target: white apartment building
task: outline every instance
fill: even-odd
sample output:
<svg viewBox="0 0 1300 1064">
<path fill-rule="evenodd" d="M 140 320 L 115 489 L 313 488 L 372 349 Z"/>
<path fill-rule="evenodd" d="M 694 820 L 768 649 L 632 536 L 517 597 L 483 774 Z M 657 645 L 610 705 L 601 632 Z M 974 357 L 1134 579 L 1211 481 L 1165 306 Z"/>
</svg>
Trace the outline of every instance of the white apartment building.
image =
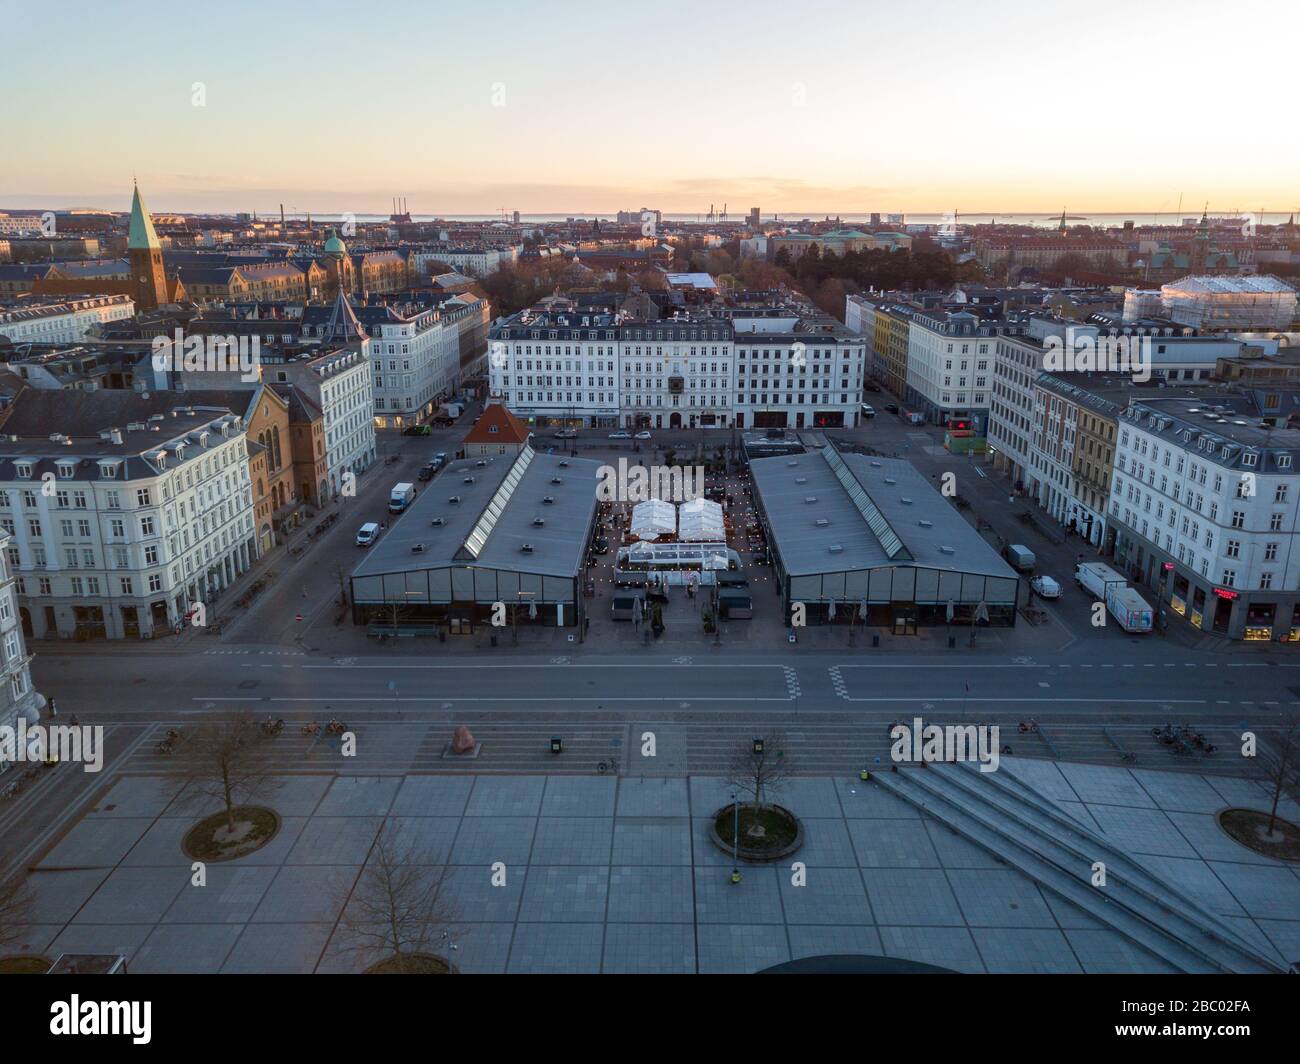
<svg viewBox="0 0 1300 1064">
<path fill-rule="evenodd" d="M 376 427 L 400 428 L 426 420 L 452 392 L 458 378 L 459 356 L 459 337 L 455 322 L 445 318 L 442 307 L 411 303 L 358 307 L 355 313 L 369 337 L 369 353 L 373 368 L 373 414 Z"/>
<path fill-rule="evenodd" d="M 428 279 L 430 263 L 441 262 L 471 277 L 484 277 L 515 261 L 519 249 L 507 248 L 446 246 L 412 252 L 411 257 L 415 277 L 421 280 Z"/>
<path fill-rule="evenodd" d="M 1043 510 L 1059 523 L 1065 524 L 1075 505 L 1075 486 L 1074 461 L 1078 427 L 1078 405 L 1058 392 L 1059 383 L 1055 378 L 1039 376 L 1035 381 L 1032 397 L 1034 422 L 1030 445 L 1029 490 Z"/>
<path fill-rule="evenodd" d="M 43 298 L 25 300 L 22 306 L 0 309 L 0 335 L 15 343 L 77 343 L 86 338 L 96 327 L 112 321 L 128 319 L 134 316 L 136 306 L 129 295 L 121 294 L 71 299 L 48 300 Z"/>
<path fill-rule="evenodd" d="M 1005 473 L 1014 485 L 1033 492 L 1032 436 L 1035 424 L 1034 382 L 1043 369 L 1044 350 L 1040 340 L 1028 337 L 1006 334 L 997 336 L 993 343 L 993 373 L 987 434 L 996 469 Z"/>
<path fill-rule="evenodd" d="M 17 581 L 23 630 L 36 638 L 98 639 L 147 638 L 165 633 L 183 623 L 192 604 L 212 602 L 256 557 L 247 445 L 243 420 L 227 408 L 186 406 L 184 395 L 137 396 L 96 393 L 78 397 L 76 409 L 70 410 L 66 392 L 24 393 L 4 425 L 8 436 L 0 447 L 0 526 L 8 537 L 6 560 Z M 135 408 L 141 420 L 106 426 L 93 436 L 87 422 L 98 415 L 119 415 Z M 81 420 L 78 438 L 32 430 L 66 423 L 71 417 Z"/>
<path fill-rule="evenodd" d="M 42 217 L 41 213 L 27 214 L 14 214 L 0 213 L 0 234 L 16 236 L 31 235 L 42 235 Z"/>
<path fill-rule="evenodd" d="M 328 496 L 334 499 L 343 488 L 346 472 L 358 475 L 374 463 L 376 455 L 372 370 L 368 338 L 316 355 L 306 355 L 290 361 L 264 367 L 263 382 L 296 384 L 322 410 L 325 423 Z"/>
<path fill-rule="evenodd" d="M 860 419 L 868 340 L 828 319 L 733 317 L 737 366 L 735 414 L 737 427 L 853 427 Z"/>
<path fill-rule="evenodd" d="M 940 311 L 917 313 L 910 319 L 905 402 L 923 412 L 929 421 L 943 426 L 955 419 L 971 420 L 977 430 L 986 430 L 993 391 L 995 359 L 999 327 L 983 323 L 974 315 L 964 311 L 952 313 Z"/>
<path fill-rule="evenodd" d="M 498 325 L 492 332 L 489 387 L 514 413 L 538 424 L 567 423 L 602 427 L 653 428 L 855 425 L 859 417 L 864 357 L 864 339 L 821 319 L 738 317 L 732 320 L 709 316 L 649 321 L 624 320 L 607 314 L 526 311 Z"/>
<path fill-rule="evenodd" d="M 1233 638 L 1300 640 L 1300 540 L 1296 534 L 1300 502 L 1300 430 L 1265 426 L 1250 394 L 1226 393 L 1187 398 L 1147 399 L 1133 402 L 1121 416 L 1110 502 L 1110 522 L 1118 527 L 1115 552 L 1118 566 L 1152 587 L 1159 602 L 1197 627 Z"/>
<path fill-rule="evenodd" d="M 25 646 L 16 594 L 17 582 L 10 572 L 7 548 L 9 544 L 9 538 L 0 532 L 0 728 L 17 728 L 20 716 L 30 725 L 38 722 L 45 700 L 33 690 L 30 674 L 31 657 Z M 0 774 L 10 767 L 10 763 L 0 757 Z"/>
</svg>

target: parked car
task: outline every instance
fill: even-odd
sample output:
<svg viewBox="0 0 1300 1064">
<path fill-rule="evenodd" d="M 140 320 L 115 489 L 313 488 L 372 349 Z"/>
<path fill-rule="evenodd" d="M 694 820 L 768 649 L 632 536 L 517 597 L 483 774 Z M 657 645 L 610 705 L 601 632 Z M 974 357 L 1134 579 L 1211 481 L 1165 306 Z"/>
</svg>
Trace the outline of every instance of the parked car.
<svg viewBox="0 0 1300 1064">
<path fill-rule="evenodd" d="M 892 403 L 885 404 L 884 408 L 888 413 L 896 415 L 899 414 L 899 405 Z"/>
<path fill-rule="evenodd" d="M 439 467 L 432 460 L 421 467 L 418 473 L 418 479 L 421 481 L 428 481 L 432 479 L 436 473 Z"/>
<path fill-rule="evenodd" d="M 447 459 L 447 454 L 444 452 L 437 452 L 433 458 L 433 463 L 440 467 L 446 463 Z"/>
<path fill-rule="evenodd" d="M 876 415 L 874 408 L 868 404 L 864 403 L 861 406 L 861 413 L 864 418 L 874 418 Z"/>
<path fill-rule="evenodd" d="M 427 424 L 411 425 L 402 431 L 404 436 L 428 436 L 431 432 L 431 427 Z"/>
<path fill-rule="evenodd" d="M 577 430 L 573 429 L 562 429 L 553 433 L 553 439 L 572 439 L 578 436 Z"/>
<path fill-rule="evenodd" d="M 1041 575 L 1034 578 L 1031 582 L 1031 587 L 1042 599 L 1054 599 L 1059 598 L 1061 591 L 1061 584 L 1049 576 Z"/>
<path fill-rule="evenodd" d="M 602 536 L 595 539 L 593 545 L 593 549 L 596 554 L 603 555 L 608 554 L 610 549 L 609 541 L 607 537 Z"/>
<path fill-rule="evenodd" d="M 607 438 L 611 440 L 622 440 L 631 439 L 632 435 L 626 431 L 618 431 L 609 434 Z"/>
<path fill-rule="evenodd" d="M 374 543 L 378 537 L 380 529 L 378 524 L 374 522 L 367 522 L 362 525 L 358 531 L 356 538 L 356 544 L 361 547 L 368 547 Z"/>
<path fill-rule="evenodd" d="M 637 432 L 634 437 L 637 440 L 652 440 L 652 432 L 644 430 L 643 431 Z"/>
</svg>

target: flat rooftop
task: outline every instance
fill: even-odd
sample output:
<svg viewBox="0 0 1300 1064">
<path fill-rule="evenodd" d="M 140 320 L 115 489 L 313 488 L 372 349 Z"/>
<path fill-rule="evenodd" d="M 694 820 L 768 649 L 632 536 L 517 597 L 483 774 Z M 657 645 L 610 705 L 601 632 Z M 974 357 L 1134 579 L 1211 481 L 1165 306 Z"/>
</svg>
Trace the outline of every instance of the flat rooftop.
<svg viewBox="0 0 1300 1064">
<path fill-rule="evenodd" d="M 828 446 L 817 452 L 752 460 L 750 464 L 755 487 L 772 532 L 775 547 L 789 576 L 798 576 L 892 566 L 920 567 L 1016 580 L 1017 576 L 990 545 L 916 469 L 904 460 L 841 453 Z"/>
<path fill-rule="evenodd" d="M 352 573 L 353 578 L 463 566 L 572 578 L 582 569 L 595 508 L 599 461 L 538 453 L 527 446 L 518 454 L 456 460 L 426 484 L 417 484 L 417 498 L 376 543 Z M 412 550 L 422 543 L 423 552 Z M 533 548 L 526 554 L 524 543 Z"/>
</svg>

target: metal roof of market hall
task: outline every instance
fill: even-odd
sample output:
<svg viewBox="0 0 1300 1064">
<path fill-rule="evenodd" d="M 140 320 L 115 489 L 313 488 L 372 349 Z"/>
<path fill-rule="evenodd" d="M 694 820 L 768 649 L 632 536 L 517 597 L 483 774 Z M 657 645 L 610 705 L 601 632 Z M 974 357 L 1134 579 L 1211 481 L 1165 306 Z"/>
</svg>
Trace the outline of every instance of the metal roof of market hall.
<svg viewBox="0 0 1300 1064">
<path fill-rule="evenodd" d="M 753 460 L 750 464 L 756 493 L 773 535 L 773 545 L 788 575 L 796 576 L 887 567 L 927 568 L 1013 579 L 1017 576 L 960 513 L 912 465 L 904 460 L 840 453 L 829 445 L 818 451 Z"/>
</svg>

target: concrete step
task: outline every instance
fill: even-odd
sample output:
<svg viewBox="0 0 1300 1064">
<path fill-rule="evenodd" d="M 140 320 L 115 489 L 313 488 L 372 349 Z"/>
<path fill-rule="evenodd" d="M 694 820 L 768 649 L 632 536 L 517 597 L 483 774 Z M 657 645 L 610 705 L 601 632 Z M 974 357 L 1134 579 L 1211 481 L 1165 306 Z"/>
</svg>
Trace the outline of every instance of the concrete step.
<svg viewBox="0 0 1300 1064">
<path fill-rule="evenodd" d="M 1006 811 L 1017 801 L 1005 791 L 995 790 L 985 780 L 965 778 L 968 770 L 955 766 L 931 766 L 927 768 L 905 768 L 873 777 L 880 785 L 1034 879 L 1039 884 L 1182 971 L 1190 973 L 1232 972 L 1273 973 L 1282 970 L 1278 963 L 1191 918 L 1148 898 L 1152 876 L 1136 875 L 1132 884 L 1121 874 L 1132 866 L 1100 837 L 1093 840 L 1087 854 L 1058 842 L 1053 833 L 1057 826 L 1053 818 L 1036 819 L 1037 805 L 1028 802 L 1017 816 Z M 1104 894 L 1090 884 L 1091 864 L 1099 859 L 1107 865 L 1107 886 Z M 1060 834 L 1082 845 L 1068 825 L 1060 825 Z"/>
<path fill-rule="evenodd" d="M 1073 855 L 1083 868 L 1090 868 L 1093 861 L 1102 861 L 1106 864 L 1108 882 L 1117 878 L 1141 895 L 1159 916 L 1165 927 L 1172 921 L 1180 922 L 1182 930 L 1218 938 L 1251 955 L 1257 955 L 1254 947 L 1223 920 L 1169 882 L 1153 874 L 1102 835 L 1082 824 L 1020 778 L 1009 772 L 980 774 L 974 765 L 954 764 L 933 766 L 985 800 L 990 801 L 1038 837 Z M 998 792 L 1007 799 L 1003 802 L 995 796 Z"/>
</svg>

